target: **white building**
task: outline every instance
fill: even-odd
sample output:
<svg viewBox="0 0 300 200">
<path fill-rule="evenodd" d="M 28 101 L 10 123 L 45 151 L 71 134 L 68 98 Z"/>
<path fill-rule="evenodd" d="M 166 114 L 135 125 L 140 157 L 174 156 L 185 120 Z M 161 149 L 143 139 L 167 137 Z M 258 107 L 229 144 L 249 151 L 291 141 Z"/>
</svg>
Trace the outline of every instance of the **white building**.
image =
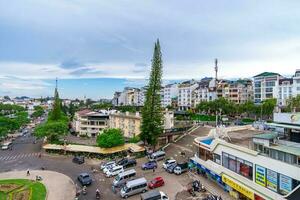
<svg viewBox="0 0 300 200">
<path fill-rule="evenodd" d="M 92 110 L 84 109 L 86 110 L 82 110 L 75 113 L 73 121 L 73 127 L 76 133 L 80 135 L 86 135 L 84 136 L 94 137 L 98 135 L 100 131 L 108 127 L 109 115 L 105 113 L 96 112 L 90 111 Z"/>
<path fill-rule="evenodd" d="M 178 104 L 179 110 L 187 110 L 192 108 L 193 104 L 192 98 L 194 90 L 198 87 L 198 83 L 196 81 L 192 80 L 191 81 L 187 81 L 182 83 L 178 85 L 178 91 L 179 89 L 178 96 Z"/>
<path fill-rule="evenodd" d="M 277 104 L 281 106 L 285 106 L 287 104 L 287 100 L 293 96 L 293 79 L 291 78 L 281 78 L 276 84 L 274 91 L 276 91 Z"/>
<path fill-rule="evenodd" d="M 172 99 L 177 98 L 179 93 L 178 84 L 176 83 L 172 84 L 169 84 L 165 86 L 161 89 L 161 102 L 163 107 L 171 106 L 172 104 Z"/>
<path fill-rule="evenodd" d="M 271 72 L 265 72 L 254 76 L 254 83 L 253 81 L 254 87 L 254 103 L 260 103 L 265 100 L 268 99 L 273 98 L 277 98 L 277 91 L 276 86 L 279 85 L 279 80 L 283 78 L 280 74 Z"/>
<path fill-rule="evenodd" d="M 300 150 L 299 143 L 289 141 L 282 136 L 273 132 L 267 132 L 259 134 L 255 131 L 251 131 L 252 126 L 241 126 L 237 127 L 228 127 L 221 130 L 223 131 L 212 129 L 207 137 L 199 137 L 195 139 L 194 144 L 196 148 L 195 156 L 191 160 L 194 164 L 199 174 L 206 174 L 210 180 L 215 182 L 226 191 L 235 199 L 268 200 L 281 200 L 286 199 L 293 200 L 299 198 L 300 186 Z"/>
<path fill-rule="evenodd" d="M 206 101 L 212 101 L 216 99 L 216 93 L 214 85 L 215 80 L 211 78 L 204 78 L 198 83 L 198 87 L 193 91 L 192 98 L 192 106 L 195 107 L 201 102 Z"/>
</svg>

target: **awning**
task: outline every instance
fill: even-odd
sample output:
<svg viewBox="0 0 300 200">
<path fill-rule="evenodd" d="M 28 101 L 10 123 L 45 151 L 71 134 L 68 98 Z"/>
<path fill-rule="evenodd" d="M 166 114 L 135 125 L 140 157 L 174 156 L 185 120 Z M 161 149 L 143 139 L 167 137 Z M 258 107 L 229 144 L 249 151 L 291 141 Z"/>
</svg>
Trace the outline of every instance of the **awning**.
<svg viewBox="0 0 300 200">
<path fill-rule="evenodd" d="M 286 124 L 274 123 L 266 123 L 266 125 L 271 126 L 279 127 L 283 128 L 296 129 L 300 130 L 300 126 L 290 124 Z"/>
</svg>

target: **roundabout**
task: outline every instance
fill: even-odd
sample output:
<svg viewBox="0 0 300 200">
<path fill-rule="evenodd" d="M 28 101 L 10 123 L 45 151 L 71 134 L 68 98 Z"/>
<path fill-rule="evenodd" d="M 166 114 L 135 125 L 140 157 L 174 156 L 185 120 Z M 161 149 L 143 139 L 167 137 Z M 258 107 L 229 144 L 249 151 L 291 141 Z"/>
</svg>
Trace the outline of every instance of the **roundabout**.
<svg viewBox="0 0 300 200">
<path fill-rule="evenodd" d="M 2 173 L 0 173 L 0 200 L 70 200 L 74 199 L 75 193 L 75 186 L 72 180 L 67 176 L 63 174 L 54 171 L 32 170 L 27 176 L 27 171 L 13 171 Z M 40 181 L 36 181 L 36 176 L 40 176 L 42 178 Z"/>
</svg>

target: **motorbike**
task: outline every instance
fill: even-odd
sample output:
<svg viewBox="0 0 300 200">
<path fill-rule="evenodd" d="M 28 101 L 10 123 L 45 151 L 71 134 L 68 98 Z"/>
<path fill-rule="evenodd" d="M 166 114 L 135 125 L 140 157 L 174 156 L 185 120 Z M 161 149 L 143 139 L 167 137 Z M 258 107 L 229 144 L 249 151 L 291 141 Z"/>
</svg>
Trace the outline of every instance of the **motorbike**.
<svg viewBox="0 0 300 200">
<path fill-rule="evenodd" d="M 98 191 L 96 191 L 96 199 L 100 199 L 100 192 Z"/>
<path fill-rule="evenodd" d="M 85 195 L 87 194 L 87 189 L 85 185 L 82 189 L 82 194 Z"/>
<path fill-rule="evenodd" d="M 39 175 L 36 176 L 36 181 L 41 181 L 42 179 L 43 178 Z"/>
</svg>

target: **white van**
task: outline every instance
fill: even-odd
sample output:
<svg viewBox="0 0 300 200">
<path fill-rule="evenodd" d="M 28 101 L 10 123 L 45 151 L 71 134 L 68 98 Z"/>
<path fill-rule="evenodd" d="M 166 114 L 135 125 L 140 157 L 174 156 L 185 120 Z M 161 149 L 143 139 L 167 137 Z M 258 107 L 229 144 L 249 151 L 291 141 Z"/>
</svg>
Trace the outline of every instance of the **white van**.
<svg viewBox="0 0 300 200">
<path fill-rule="evenodd" d="M 123 166 L 116 166 L 110 169 L 110 170 L 106 172 L 106 177 L 111 177 L 116 175 L 122 172 L 124 172 Z"/>
<path fill-rule="evenodd" d="M 158 151 L 153 153 L 149 156 L 149 160 L 152 161 L 156 160 L 155 161 L 163 160 L 164 159 L 166 154 L 165 153 L 164 151 Z"/>
<path fill-rule="evenodd" d="M 168 196 L 163 192 L 161 191 L 156 190 L 153 190 L 149 191 L 143 194 L 141 194 L 141 200 L 169 200 Z"/>
<path fill-rule="evenodd" d="M 121 173 L 116 176 L 113 182 L 113 186 L 116 187 L 120 187 L 124 185 L 127 181 L 131 179 L 135 176 L 136 176 L 136 171 L 134 169 L 130 169 L 132 170 L 125 171 Z"/>
<path fill-rule="evenodd" d="M 128 197 L 136 194 L 143 193 L 147 191 L 147 181 L 144 177 L 142 178 L 137 179 L 130 181 L 128 181 L 125 186 L 121 189 L 120 194 L 122 198 L 128 198 Z"/>
<path fill-rule="evenodd" d="M 7 149 L 11 148 L 12 144 L 12 142 L 6 142 L 5 144 L 4 142 L 1 148 L 3 150 L 9 150 Z"/>
</svg>

